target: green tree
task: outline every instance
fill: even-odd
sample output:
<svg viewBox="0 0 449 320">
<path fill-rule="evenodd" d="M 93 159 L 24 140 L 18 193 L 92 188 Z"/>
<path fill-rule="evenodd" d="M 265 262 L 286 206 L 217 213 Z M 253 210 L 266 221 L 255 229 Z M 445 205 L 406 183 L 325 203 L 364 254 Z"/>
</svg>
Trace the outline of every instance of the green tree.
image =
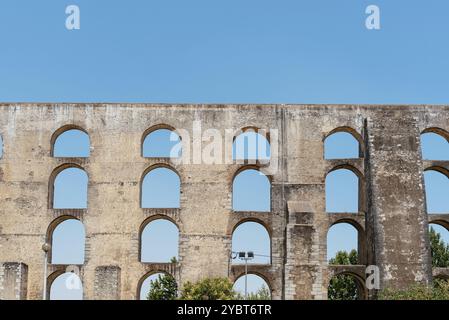
<svg viewBox="0 0 449 320">
<path fill-rule="evenodd" d="M 266 285 L 263 285 L 261 288 L 260 287 L 256 293 L 249 293 L 247 299 L 248 300 L 271 300 L 271 293 L 269 289 Z"/>
<path fill-rule="evenodd" d="M 253 292 L 248 293 L 247 299 L 245 299 L 245 295 L 238 292 L 237 291 L 235 298 L 236 300 L 271 300 L 271 293 L 269 289 L 266 285 L 264 285 L 258 289 L 255 293 Z"/>
<path fill-rule="evenodd" d="M 416 284 L 404 290 L 385 289 L 380 292 L 379 297 L 380 300 L 449 300 L 449 281 L 440 279 L 436 279 L 438 280 L 434 280 L 434 286 L 428 286 L 424 284 Z"/>
<path fill-rule="evenodd" d="M 445 244 L 443 240 L 441 239 L 441 235 L 437 232 L 436 232 L 432 226 L 429 233 L 431 249 L 432 261 L 432 267 L 440 267 L 444 268 L 449 267 L 449 244 Z"/>
<path fill-rule="evenodd" d="M 237 298 L 237 293 L 233 290 L 233 284 L 226 278 L 214 278 L 210 279 L 209 278 L 196 282 L 197 283 L 187 282 L 185 283 L 181 293 L 180 300 L 230 300 Z"/>
<path fill-rule="evenodd" d="M 332 278 L 329 285 L 328 290 L 328 300 L 358 300 L 358 292 L 357 285 L 356 281 L 353 276 L 347 275 L 337 275 Z M 351 252 L 341 251 L 337 252 L 335 258 L 330 259 L 329 264 L 332 265 L 356 265 L 358 261 L 358 256 L 356 250 L 351 250 Z"/>
<path fill-rule="evenodd" d="M 170 263 L 178 263 L 178 261 L 176 257 L 173 257 L 170 259 Z"/>
<path fill-rule="evenodd" d="M 166 274 L 162 275 L 159 275 L 156 280 L 151 280 L 150 285 L 150 289 L 146 299 L 150 300 L 175 300 L 177 296 L 177 284 L 173 276 Z"/>
</svg>

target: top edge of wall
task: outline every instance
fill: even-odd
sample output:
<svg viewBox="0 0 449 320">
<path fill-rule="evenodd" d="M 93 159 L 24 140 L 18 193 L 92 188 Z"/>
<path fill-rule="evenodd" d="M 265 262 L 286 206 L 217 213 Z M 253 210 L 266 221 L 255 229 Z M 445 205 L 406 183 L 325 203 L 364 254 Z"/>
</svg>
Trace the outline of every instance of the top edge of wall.
<svg viewBox="0 0 449 320">
<path fill-rule="evenodd" d="M 80 102 L 74 103 L 69 102 L 59 103 L 35 102 L 37 103 L 21 102 L 0 102 L 0 107 L 77 107 L 81 108 L 86 107 L 125 107 L 148 108 L 175 108 L 179 107 L 186 108 L 240 108 L 274 108 L 278 107 L 297 108 L 371 108 L 385 108 L 406 109 L 436 107 L 448 108 L 449 104 L 443 105 L 445 104 L 282 104 L 246 103 L 209 103 L 205 104 L 199 103 L 108 103 L 84 103 Z"/>
</svg>

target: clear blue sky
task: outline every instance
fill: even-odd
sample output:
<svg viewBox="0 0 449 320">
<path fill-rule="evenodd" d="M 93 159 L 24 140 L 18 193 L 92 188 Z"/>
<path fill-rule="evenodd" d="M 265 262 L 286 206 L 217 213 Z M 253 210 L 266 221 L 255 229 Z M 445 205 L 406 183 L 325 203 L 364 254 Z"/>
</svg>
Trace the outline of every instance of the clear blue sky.
<svg viewBox="0 0 449 320">
<path fill-rule="evenodd" d="M 244 0 L 211 1 L 207 0 L 135 0 L 131 1 L 81 0 L 64 1 L 2 0 L 0 6 L 0 36 L 2 43 L 0 66 L 0 100 L 5 101 L 84 101 L 164 102 L 355 103 L 449 103 L 449 43 L 447 39 L 449 32 L 449 2 L 445 0 L 414 1 L 406 0 L 347 1 L 319 0 Z M 365 7 L 374 3 L 381 8 L 381 31 L 370 31 L 365 28 Z M 75 3 L 81 8 L 81 30 L 68 31 L 65 27 L 65 7 Z"/>
<path fill-rule="evenodd" d="M 215 1 L 205 0 L 115 1 L 97 0 L 49 1 L 2 0 L 0 4 L 0 38 L 2 42 L 0 53 L 0 101 L 61 102 L 159 102 L 249 103 L 429 103 L 438 104 L 449 103 L 449 18 L 449 2 L 445 0 L 411 1 L 401 0 L 392 1 L 275 0 Z M 329 255 L 333 255 L 338 248 L 349 249 L 354 247 L 355 232 L 336 225 L 330 234 Z M 365 7 L 370 4 L 379 5 L 381 12 L 381 31 L 370 31 L 365 28 Z M 79 5 L 81 12 L 81 30 L 69 31 L 65 28 L 65 7 L 72 4 Z M 440 210 L 449 188 L 441 177 L 434 190 L 440 191 L 435 209 Z M 354 178 L 348 175 L 340 180 L 340 190 L 354 190 Z M 350 196 L 330 205 L 342 208 L 354 206 Z M 72 184 L 84 181 L 68 174 L 65 180 Z M 438 147 L 432 146 L 429 152 L 444 152 Z M 62 206 L 71 200 L 61 199 Z"/>
</svg>

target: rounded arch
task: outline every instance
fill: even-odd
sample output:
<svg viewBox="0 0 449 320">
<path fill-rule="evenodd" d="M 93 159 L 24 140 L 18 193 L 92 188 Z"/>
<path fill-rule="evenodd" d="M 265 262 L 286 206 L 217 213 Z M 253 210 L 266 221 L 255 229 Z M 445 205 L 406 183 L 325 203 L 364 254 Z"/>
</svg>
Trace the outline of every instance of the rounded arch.
<svg viewBox="0 0 449 320">
<path fill-rule="evenodd" d="M 232 207 L 234 211 L 271 212 L 271 188 L 272 180 L 271 176 L 265 174 L 261 171 L 259 166 L 251 165 L 240 167 L 234 174 L 231 188 L 232 196 Z"/>
<path fill-rule="evenodd" d="M 269 130 L 263 129 L 259 127 L 252 125 L 248 126 L 238 129 L 234 132 L 233 141 L 234 142 L 239 135 L 248 132 L 253 132 L 258 133 L 265 137 L 269 143 L 271 142 L 271 138 Z M 264 135 L 260 132 L 265 133 L 265 135 Z"/>
<path fill-rule="evenodd" d="M 432 166 L 427 168 L 423 171 L 426 172 L 431 171 L 435 171 L 440 173 L 447 177 L 449 180 L 449 170 L 443 167 L 437 166 Z"/>
<path fill-rule="evenodd" d="M 331 169 L 325 176 L 324 181 L 325 179 L 326 212 L 342 212 L 355 213 L 364 211 L 365 205 L 364 182 L 364 176 L 359 170 L 351 165 L 345 164 L 341 164 Z M 339 171 L 342 175 L 341 177 L 337 176 Z M 351 179 L 355 177 L 356 181 Z"/>
<path fill-rule="evenodd" d="M 54 280 L 65 273 L 65 270 L 61 269 L 53 272 L 47 276 L 47 286 L 46 299 L 49 300 L 50 298 L 51 287 L 52 287 Z"/>
<path fill-rule="evenodd" d="M 420 136 L 421 144 L 421 152 L 423 160 L 437 160 L 444 161 L 449 160 L 449 133 L 441 128 L 434 127 L 423 130 Z"/>
<path fill-rule="evenodd" d="M 149 217 L 143 221 L 139 228 L 139 261 L 144 262 L 159 263 L 163 263 L 172 262 L 165 259 L 167 261 L 144 261 L 142 249 L 144 244 L 142 237 L 145 230 L 152 223 L 160 221 L 164 221 L 168 222 L 177 229 L 176 239 L 176 252 L 174 256 L 171 253 L 169 259 L 175 257 L 178 261 L 179 257 L 179 239 L 180 229 L 178 224 L 171 218 L 167 216 L 163 215 L 155 215 L 150 217 Z M 167 236 L 167 233 L 169 233 L 169 230 L 164 230 L 164 236 Z M 170 253 L 171 250 L 167 250 L 167 248 L 164 248 L 165 253 Z M 164 243 L 167 244 L 167 239 L 165 239 Z"/>
<path fill-rule="evenodd" d="M 446 198 L 449 191 L 449 173 L 448 169 L 442 167 L 436 166 L 432 166 L 424 170 L 424 183 L 425 195 L 426 209 L 428 214 L 445 213 L 449 212 L 449 206 L 447 203 Z"/>
<path fill-rule="evenodd" d="M 250 263 L 261 264 L 272 264 L 272 238 L 268 228 L 267 228 L 265 224 L 258 219 L 246 219 L 235 225 L 231 237 L 231 242 L 232 252 L 254 252 L 254 259 L 248 262 Z M 241 263 L 241 261 L 233 259 L 233 264 Z"/>
<path fill-rule="evenodd" d="M 332 168 L 327 172 L 326 176 L 335 171 L 342 170 L 348 170 L 353 172 L 359 179 L 363 180 L 364 178 L 364 176 L 362 172 L 361 172 L 355 167 L 349 164 L 341 164 Z"/>
<path fill-rule="evenodd" d="M 232 159 L 235 160 L 256 161 L 265 163 L 269 161 L 271 157 L 271 141 L 270 134 L 269 130 L 261 129 L 255 126 L 248 126 L 241 129 L 235 131 L 233 136 L 232 151 Z M 253 141 L 246 141 L 250 139 Z"/>
<path fill-rule="evenodd" d="M 90 136 L 87 130 L 80 126 L 73 124 L 68 124 L 61 127 L 55 131 L 52 135 L 50 139 L 50 144 L 51 156 L 54 157 L 55 155 L 55 144 L 59 137 L 64 133 L 71 130 L 76 130 L 86 134 L 87 138 L 88 138 L 89 144 L 88 149 L 89 147 L 89 154 L 90 152 Z"/>
<path fill-rule="evenodd" d="M 85 208 L 87 208 L 87 204 L 88 196 L 87 198 L 88 186 L 89 176 L 87 172 L 84 168 L 77 164 L 73 163 L 66 163 L 61 165 L 54 169 L 52 173 L 50 174 L 48 190 L 49 190 L 48 195 L 48 200 L 49 208 L 55 208 L 54 198 L 55 196 L 55 182 L 58 176 L 64 171 L 68 169 L 75 169 L 79 170 L 85 175 L 86 181 L 85 185 L 81 186 L 86 190 L 82 190 L 82 193 L 85 193 Z M 83 210 L 84 208 L 78 208 Z M 77 207 L 73 209 L 78 209 Z"/>
<path fill-rule="evenodd" d="M 362 226 L 359 222 L 354 219 L 350 218 L 343 218 L 332 222 L 330 225 L 328 229 L 328 231 L 333 227 L 340 224 L 348 224 L 355 228 L 358 232 L 364 232 L 365 230 L 364 226 Z"/>
<path fill-rule="evenodd" d="M 323 139 L 323 141 L 330 136 L 336 133 L 341 132 L 345 132 L 350 134 L 359 142 L 360 146 L 363 146 L 363 142 L 364 142 L 362 135 L 353 128 L 349 126 L 341 126 L 332 130 L 326 134 L 325 135 Z"/>
<path fill-rule="evenodd" d="M 347 126 L 342 126 L 334 129 L 324 135 L 323 140 L 323 144 L 326 145 L 326 140 L 335 134 L 340 133 L 345 133 L 349 134 L 357 141 L 358 145 L 358 157 L 356 158 L 363 158 L 364 156 L 365 151 L 364 144 L 364 140 L 361 134 L 351 127 Z M 323 157 L 326 158 L 326 156 Z"/>
<path fill-rule="evenodd" d="M 80 276 L 74 272 L 70 272 L 66 270 L 61 269 L 56 271 L 55 271 L 48 276 L 47 279 L 47 286 L 46 299 L 49 300 L 65 300 L 69 299 L 74 300 L 83 300 L 84 296 L 84 289 L 83 282 Z M 53 286 L 57 280 L 59 278 L 65 276 L 65 275 L 70 276 L 72 276 L 77 277 L 73 280 L 79 281 L 80 288 L 78 289 L 79 293 L 78 294 L 75 298 L 71 298 L 65 297 L 57 299 L 52 299 L 52 292 Z M 72 289 L 67 289 L 66 288 L 67 292 L 71 292 L 73 297 L 73 291 L 75 291 L 74 288 L 70 288 Z M 59 294 L 63 294 L 62 289 L 61 292 L 56 293 Z"/>
<path fill-rule="evenodd" d="M 333 299 L 329 299 L 329 291 L 332 281 L 332 279 L 337 278 L 335 277 L 347 276 L 351 277 L 354 281 L 357 289 L 357 300 L 366 300 L 368 297 L 368 291 L 365 285 L 365 279 L 358 274 L 355 273 L 350 271 L 341 271 L 334 274 L 329 278 L 328 287 L 328 299 L 331 300 Z M 334 299 L 332 300 L 336 300 L 338 299 Z"/>
<path fill-rule="evenodd" d="M 237 228 L 241 225 L 248 222 L 253 222 L 262 225 L 268 233 L 271 239 L 272 233 L 272 231 L 269 225 L 264 221 L 258 218 L 254 217 L 248 217 L 238 221 L 233 225 L 231 230 L 230 231 L 231 236 Z"/>
<path fill-rule="evenodd" d="M 269 181 L 271 185 L 272 180 L 272 176 L 267 174 L 263 173 L 263 167 L 259 165 L 255 164 L 249 164 L 241 166 L 233 173 L 232 180 L 236 180 L 235 179 L 238 175 L 244 171 L 249 170 L 251 170 L 260 171 Z"/>
<path fill-rule="evenodd" d="M 169 272 L 168 272 L 165 270 L 160 269 L 157 269 L 146 272 L 141 278 L 140 278 L 137 284 L 136 299 L 137 300 L 141 300 L 143 285 L 146 280 L 152 276 L 155 275 L 161 274 L 172 277 L 176 280 L 175 276 Z"/>
<path fill-rule="evenodd" d="M 160 214 L 155 214 L 157 215 L 153 215 L 145 219 L 141 224 L 139 228 L 139 233 L 141 233 L 145 228 L 148 224 L 157 220 L 166 220 L 172 223 L 173 224 L 180 230 L 180 228 L 178 222 L 176 221 L 171 217 L 166 215 Z"/>
<path fill-rule="evenodd" d="M 423 134 L 430 133 L 434 133 L 445 138 L 448 143 L 449 143 L 449 132 L 441 128 L 437 127 L 430 127 L 425 129 L 421 132 L 421 136 Z"/>
<path fill-rule="evenodd" d="M 141 138 L 141 156 L 144 157 L 149 157 L 149 158 L 153 157 L 170 158 L 165 155 L 146 155 L 144 149 L 147 138 L 150 138 L 151 134 L 161 130 L 161 131 L 166 130 L 175 133 L 178 137 L 180 143 L 182 141 L 182 137 L 179 132 L 176 128 L 172 126 L 167 124 L 162 123 L 160 124 L 154 125 L 144 131 Z"/>
<path fill-rule="evenodd" d="M 84 254 L 85 246 L 85 239 L 86 233 L 84 224 L 81 220 L 74 216 L 70 215 L 63 215 L 58 217 L 51 222 L 47 228 L 46 235 L 46 243 L 51 245 L 49 250 L 47 254 L 47 261 L 53 264 L 54 248 L 55 247 L 54 242 L 54 231 L 64 223 L 70 220 L 78 221 L 83 228 L 83 235 L 82 233 L 83 241 L 83 249 L 82 256 L 84 262 L 85 252 Z M 65 264 L 75 264 L 70 262 L 68 263 L 62 263 Z"/>
<path fill-rule="evenodd" d="M 168 164 L 164 163 L 156 163 L 158 164 L 154 164 L 145 169 L 141 177 L 141 183 L 147 174 L 152 171 L 159 168 L 164 168 L 172 171 L 177 174 L 180 180 L 181 180 L 181 176 L 177 170 L 173 167 Z"/>
<path fill-rule="evenodd" d="M 444 251 L 449 245 L 449 221 L 435 220 L 437 221 L 429 221 L 428 230 L 428 234 L 430 242 L 430 247 L 432 263 L 432 267 L 436 270 L 440 268 L 444 269 L 449 268 L 449 259 L 443 254 L 438 254 Z"/>
<path fill-rule="evenodd" d="M 445 220 L 437 218 L 433 219 L 430 219 L 428 224 L 429 224 L 430 227 L 433 223 L 433 225 L 437 225 L 445 229 L 449 232 L 449 220 Z"/>
<path fill-rule="evenodd" d="M 141 208 L 180 208 L 180 196 L 182 192 L 182 180 L 180 175 L 178 171 L 170 165 L 161 163 L 150 166 L 143 173 L 141 177 L 140 184 L 140 202 Z M 163 172 L 163 171 L 170 175 L 164 178 L 162 182 L 170 183 L 170 185 L 166 185 L 162 189 L 160 184 L 156 190 L 155 188 L 155 199 L 150 198 L 144 201 L 146 191 L 144 190 L 146 186 L 145 183 L 147 178 L 149 174 L 157 172 Z M 169 197 L 162 195 L 162 198 L 158 198 L 157 194 L 164 192 L 169 192 Z M 168 181 L 171 179 L 173 181 Z"/>
<path fill-rule="evenodd" d="M 250 276 L 248 277 L 254 276 L 262 280 L 262 285 L 266 286 L 270 294 L 270 299 L 272 299 L 273 293 L 273 289 L 270 281 L 268 277 L 264 274 L 260 272 L 254 271 L 248 271 L 247 275 Z M 240 280 L 244 281 L 245 275 L 244 271 L 237 276 L 236 276 L 234 280 L 233 288 L 243 296 L 244 294 L 244 290 L 240 290 L 236 288 L 236 286 Z M 250 285 L 251 278 L 249 282 L 248 280 L 248 293 L 256 293 L 250 288 L 251 284 Z"/>
<path fill-rule="evenodd" d="M 160 123 L 152 126 L 144 131 L 141 138 L 141 143 L 142 145 L 144 141 L 147 136 L 153 132 L 159 130 L 163 129 L 171 131 L 176 132 L 180 138 L 181 138 L 180 134 L 177 132 L 176 128 L 168 124 L 164 123 Z"/>
<path fill-rule="evenodd" d="M 50 222 L 49 226 L 47 227 L 46 236 L 46 241 L 47 243 L 51 243 L 52 241 L 52 235 L 57 226 L 61 224 L 62 222 L 73 219 L 77 220 L 81 222 L 82 222 L 80 219 L 72 215 L 61 215 Z"/>
<path fill-rule="evenodd" d="M 339 220 L 334 223 L 328 228 L 326 236 L 327 250 L 327 262 L 335 258 L 338 252 L 343 251 L 350 254 L 352 250 L 357 250 L 357 264 L 363 264 L 364 260 L 366 243 L 365 233 L 363 228 L 357 221 L 348 218 Z"/>
</svg>

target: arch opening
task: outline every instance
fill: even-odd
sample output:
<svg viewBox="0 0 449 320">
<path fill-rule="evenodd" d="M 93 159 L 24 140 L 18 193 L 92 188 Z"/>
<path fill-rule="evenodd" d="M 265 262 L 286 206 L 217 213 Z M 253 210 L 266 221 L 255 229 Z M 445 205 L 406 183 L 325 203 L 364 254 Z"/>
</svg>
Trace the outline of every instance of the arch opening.
<svg viewBox="0 0 449 320">
<path fill-rule="evenodd" d="M 141 208 L 180 208 L 180 203 L 181 183 L 179 175 L 172 169 L 168 167 L 157 167 L 148 171 L 144 176 L 141 186 Z"/>
<path fill-rule="evenodd" d="M 350 273 L 342 273 L 336 275 L 331 278 L 329 283 L 328 290 L 328 300 L 362 300 L 366 299 L 365 288 L 362 280 L 358 277 Z"/>
<path fill-rule="evenodd" d="M 437 223 L 429 223 L 429 236 L 431 252 L 432 264 L 432 268 L 449 268 L 449 229 L 442 225 Z"/>
<path fill-rule="evenodd" d="M 148 263 L 167 263 L 169 262 L 174 263 L 178 261 L 179 257 L 179 229 L 174 223 L 166 219 L 159 218 L 144 224 L 141 229 L 140 238 L 140 256 L 141 262 Z"/>
<path fill-rule="evenodd" d="M 233 160 L 257 160 L 266 162 L 270 160 L 271 154 L 271 150 L 269 141 L 266 135 L 261 134 L 258 129 L 249 128 L 235 137 L 233 143 L 233 147 L 232 152 L 233 156 Z"/>
<path fill-rule="evenodd" d="M 71 158 L 75 157 L 82 158 L 86 158 L 90 156 L 90 140 L 89 136 L 86 131 L 82 129 L 75 126 L 66 126 L 56 131 L 52 138 L 52 153 L 53 157 L 62 158 Z"/>
<path fill-rule="evenodd" d="M 234 211 L 246 211 L 267 212 L 271 211 L 271 183 L 268 177 L 258 170 L 254 169 L 245 169 L 241 171 L 234 177 L 232 191 L 232 207 Z"/>
<path fill-rule="evenodd" d="M 75 218 L 68 217 L 57 224 L 53 229 L 52 225 L 49 236 L 51 240 L 51 264 L 67 265 L 84 264 L 85 258 L 85 229 L 82 222 Z"/>
<path fill-rule="evenodd" d="M 86 172 L 79 167 L 73 166 L 69 166 L 58 172 L 54 178 L 53 185 L 53 196 L 52 203 L 54 209 L 86 209 L 87 207 L 88 177 Z"/>
<path fill-rule="evenodd" d="M 421 143 L 422 159 L 425 160 L 443 160 L 441 161 L 449 160 L 449 133 L 441 129 L 436 129 L 432 128 L 424 131 L 421 135 Z"/>
<path fill-rule="evenodd" d="M 341 159 L 356 159 L 362 157 L 362 151 L 360 143 L 360 140 L 355 137 L 354 134 L 345 130 L 338 130 L 333 132 L 326 137 L 324 141 L 324 157 L 326 160 Z"/>
<path fill-rule="evenodd" d="M 359 254 L 363 251 L 360 247 L 364 241 L 360 237 L 361 235 L 359 230 L 351 224 L 346 222 L 342 222 L 334 225 L 329 229 L 327 236 L 327 259 L 330 264 L 343 265 L 348 264 L 355 265 L 359 263 Z"/>
<path fill-rule="evenodd" d="M 234 259 L 232 261 L 233 264 L 241 264 L 246 262 L 243 260 L 239 259 L 237 252 L 253 252 L 255 258 L 247 262 L 250 264 L 271 264 L 271 238 L 266 228 L 260 223 L 252 221 L 247 221 L 238 225 L 233 232 L 232 237 L 232 250 Z"/>
<path fill-rule="evenodd" d="M 449 213 L 449 203 L 447 200 L 447 196 L 449 193 L 449 176 L 444 173 L 446 172 L 433 169 L 429 169 L 424 172 L 425 193 L 426 205 L 427 213 L 434 214 Z"/>
<path fill-rule="evenodd" d="M 247 295 L 246 300 L 271 300 L 272 296 L 270 287 L 268 283 L 265 279 L 258 275 L 253 273 L 248 273 L 246 281 L 247 281 Z M 233 286 L 234 291 L 238 294 L 237 299 L 241 300 L 245 299 L 245 275 L 242 275 L 238 278 L 237 278 Z"/>
<path fill-rule="evenodd" d="M 138 296 L 140 300 L 171 300 L 175 298 L 178 294 L 177 285 L 176 281 L 173 276 L 167 273 L 163 272 L 155 272 L 145 275 L 139 282 L 139 289 Z M 164 287 L 163 294 L 158 294 L 156 297 L 155 294 L 150 294 L 153 288 L 160 286 L 162 280 L 165 283 Z M 167 278 L 167 281 L 164 281 L 163 278 Z"/>
<path fill-rule="evenodd" d="M 49 300 L 83 300 L 83 285 L 81 280 L 76 273 L 69 272 L 65 272 L 56 277 L 51 283 L 50 285 Z"/>
<path fill-rule="evenodd" d="M 144 135 L 142 146 L 142 156 L 146 158 L 180 158 L 182 155 L 181 137 L 179 135 L 173 128 L 167 126 L 162 128 L 151 130 Z"/>
<path fill-rule="evenodd" d="M 362 201 L 360 191 L 361 190 L 360 185 L 361 181 L 358 175 L 348 168 L 332 170 L 326 177 L 325 182 L 326 212 L 343 213 L 356 213 L 360 211 L 360 205 Z"/>
</svg>

